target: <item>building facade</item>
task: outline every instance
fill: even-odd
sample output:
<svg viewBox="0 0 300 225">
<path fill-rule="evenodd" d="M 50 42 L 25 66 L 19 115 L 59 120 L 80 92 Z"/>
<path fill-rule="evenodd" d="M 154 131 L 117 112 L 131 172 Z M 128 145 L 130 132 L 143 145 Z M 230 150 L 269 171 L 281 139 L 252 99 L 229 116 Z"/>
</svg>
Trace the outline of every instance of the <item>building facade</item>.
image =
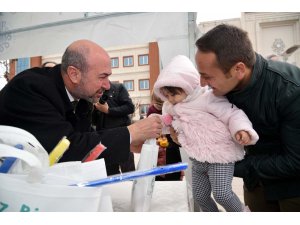
<svg viewBox="0 0 300 225">
<path fill-rule="evenodd" d="M 127 89 L 136 107 L 136 110 L 133 116 L 134 120 L 138 119 L 145 116 L 148 110 L 150 104 L 151 94 L 151 90 L 153 89 L 153 85 L 157 78 L 160 70 L 159 67 L 159 55 L 158 46 L 157 42 L 152 42 L 144 45 L 128 46 L 114 48 L 110 48 L 106 49 L 111 57 L 112 73 L 110 80 L 114 82 L 122 83 Z"/>
</svg>

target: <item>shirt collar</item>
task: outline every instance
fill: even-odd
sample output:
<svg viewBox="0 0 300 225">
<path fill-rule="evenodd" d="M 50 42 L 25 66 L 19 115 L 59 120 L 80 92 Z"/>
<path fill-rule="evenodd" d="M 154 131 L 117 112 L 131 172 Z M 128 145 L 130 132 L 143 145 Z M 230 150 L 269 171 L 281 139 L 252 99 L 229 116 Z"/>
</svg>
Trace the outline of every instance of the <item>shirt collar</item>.
<svg viewBox="0 0 300 225">
<path fill-rule="evenodd" d="M 76 101 L 76 100 L 70 93 L 65 86 L 65 89 L 69 98 L 70 102 Z"/>
</svg>

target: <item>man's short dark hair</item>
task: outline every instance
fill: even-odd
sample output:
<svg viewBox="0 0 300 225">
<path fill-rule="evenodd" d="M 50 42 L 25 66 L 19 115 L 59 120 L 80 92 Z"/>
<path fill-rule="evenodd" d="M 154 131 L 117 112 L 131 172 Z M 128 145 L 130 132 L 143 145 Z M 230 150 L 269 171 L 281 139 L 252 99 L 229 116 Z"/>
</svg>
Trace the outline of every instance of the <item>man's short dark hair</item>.
<svg viewBox="0 0 300 225">
<path fill-rule="evenodd" d="M 228 72 L 237 62 L 243 62 L 247 67 L 252 68 L 255 62 L 256 57 L 250 40 L 246 31 L 234 26 L 225 24 L 221 24 L 212 29 L 206 33 L 196 41 L 196 45 L 199 50 L 206 53 L 211 52 L 215 53 L 217 58 L 217 62 L 224 73 Z"/>
</svg>

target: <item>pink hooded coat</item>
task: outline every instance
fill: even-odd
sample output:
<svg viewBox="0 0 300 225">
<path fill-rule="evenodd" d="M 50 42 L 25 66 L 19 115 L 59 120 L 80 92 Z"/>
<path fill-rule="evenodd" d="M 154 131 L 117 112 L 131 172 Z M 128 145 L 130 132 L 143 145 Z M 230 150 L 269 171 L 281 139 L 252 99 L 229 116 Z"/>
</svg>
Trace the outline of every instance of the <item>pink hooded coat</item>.
<svg viewBox="0 0 300 225">
<path fill-rule="evenodd" d="M 162 70 L 154 86 L 154 90 L 155 94 L 165 101 L 163 105 L 163 114 L 170 114 L 173 118 L 172 125 L 177 132 L 179 141 L 184 149 L 190 157 L 202 162 L 217 163 L 224 163 L 235 162 L 243 159 L 244 155 L 243 147 L 235 141 L 235 135 L 237 131 L 243 130 L 248 131 L 251 137 L 251 144 L 255 144 L 258 140 L 258 135 L 252 127 L 252 124 L 244 112 L 233 105 L 224 97 L 215 96 L 207 87 L 200 87 L 200 77 L 198 72 L 190 60 L 184 56 L 180 55 L 173 58 L 171 62 Z M 169 86 L 180 87 L 189 95 L 184 101 L 173 105 L 161 94 L 159 89 L 165 86 Z"/>
</svg>

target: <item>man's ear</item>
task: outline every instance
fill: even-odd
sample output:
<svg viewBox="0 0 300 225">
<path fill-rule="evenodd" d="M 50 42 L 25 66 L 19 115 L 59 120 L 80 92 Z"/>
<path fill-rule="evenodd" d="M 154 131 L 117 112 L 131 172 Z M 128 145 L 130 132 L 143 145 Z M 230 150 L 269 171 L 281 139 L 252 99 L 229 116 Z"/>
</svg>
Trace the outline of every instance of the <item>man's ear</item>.
<svg viewBox="0 0 300 225">
<path fill-rule="evenodd" d="M 233 68 L 235 70 L 233 71 L 235 75 L 238 80 L 242 80 L 245 77 L 246 73 L 246 67 L 244 63 L 240 62 L 239 62 L 235 64 Z"/>
<path fill-rule="evenodd" d="M 69 66 L 67 69 L 67 74 L 70 79 L 73 82 L 71 83 L 78 84 L 80 82 L 81 76 L 81 72 L 77 68 L 73 66 Z"/>
</svg>

